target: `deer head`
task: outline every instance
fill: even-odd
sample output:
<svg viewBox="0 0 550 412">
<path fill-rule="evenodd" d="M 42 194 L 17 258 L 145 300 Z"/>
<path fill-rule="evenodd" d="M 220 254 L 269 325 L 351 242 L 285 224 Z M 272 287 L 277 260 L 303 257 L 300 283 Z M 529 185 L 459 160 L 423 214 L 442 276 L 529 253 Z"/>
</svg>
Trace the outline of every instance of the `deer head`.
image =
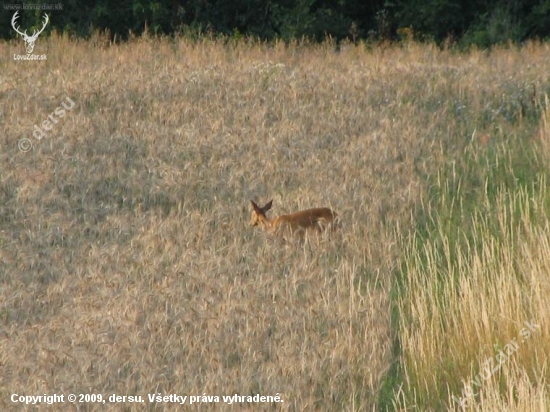
<svg viewBox="0 0 550 412">
<path fill-rule="evenodd" d="M 13 17 L 11 22 L 13 27 L 16 32 L 22 36 L 25 43 L 25 47 L 28 54 L 32 54 L 36 40 L 38 36 L 45 28 L 49 21 L 49 18 L 47 14 L 45 14 L 45 18 L 43 26 L 38 32 L 35 30 L 32 36 L 28 36 L 26 32 L 21 32 L 18 27 L 17 28 L 15 24 L 18 16 L 18 11 L 16 11 Z"/>
</svg>

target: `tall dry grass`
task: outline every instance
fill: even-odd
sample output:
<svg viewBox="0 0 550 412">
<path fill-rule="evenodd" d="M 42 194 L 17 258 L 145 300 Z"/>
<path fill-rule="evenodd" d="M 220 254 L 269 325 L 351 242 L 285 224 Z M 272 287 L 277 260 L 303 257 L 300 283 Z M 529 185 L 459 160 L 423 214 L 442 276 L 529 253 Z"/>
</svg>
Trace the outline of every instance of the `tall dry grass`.
<svg viewBox="0 0 550 412">
<path fill-rule="evenodd" d="M 543 96 L 539 130 L 528 142 L 521 135 L 509 136 L 507 141 L 494 143 L 492 148 L 481 152 L 468 147 L 459 167 L 451 166 L 453 176 L 439 176 L 434 184 L 438 195 L 426 203 L 423 210 L 426 220 L 414 235 L 403 241 L 406 248 L 398 301 L 403 385 L 394 405 L 405 410 L 411 403 L 423 410 L 520 411 L 548 410 L 550 406 L 549 378 L 550 326 L 547 321 L 550 316 L 550 279 L 550 245 L 548 241 L 550 202 L 548 187 L 548 153 L 550 108 L 547 97 Z"/>
<path fill-rule="evenodd" d="M 0 167 L 0 275 L 1 365 L 0 404 L 3 409 L 24 409 L 10 401 L 11 394 L 92 393 L 145 396 L 154 393 L 189 395 L 281 395 L 284 403 L 236 405 L 234 409 L 265 410 L 372 410 L 416 407 L 411 394 L 426 386 L 425 405 L 437 405 L 439 394 L 450 406 L 449 393 L 439 389 L 439 371 L 429 367 L 445 356 L 439 346 L 443 333 L 421 334 L 415 324 L 432 325 L 428 287 L 409 275 L 407 292 L 418 292 L 418 307 L 393 284 L 401 275 L 402 262 L 412 259 L 407 270 L 413 275 L 417 249 L 408 249 L 402 240 L 414 230 L 419 208 L 440 170 L 469 150 L 483 151 L 513 134 L 536 136 L 542 94 L 550 89 L 548 45 L 532 44 L 522 48 L 460 54 L 426 45 L 372 48 L 348 45 L 335 52 L 334 45 L 258 44 L 250 41 L 141 39 L 113 46 L 99 36 L 86 42 L 55 35 L 38 43 L 35 52 L 48 54 L 44 62 L 0 61 L 1 140 Z M 280 244 L 247 227 L 250 197 L 261 202 L 273 197 L 276 215 L 314 206 L 329 206 L 342 216 L 343 228 L 334 237 Z M 41 141 L 32 138 L 32 132 L 68 96 L 76 104 Z M 1 55 L 22 54 L 22 42 L 0 43 Z M 536 390 L 537 371 L 520 377 L 522 388 Z M 171 404 L 123 405 L 127 410 L 178 408 Z M 425 364 L 414 363 L 413 343 L 430 355 Z M 496 388 L 483 402 L 505 402 L 503 388 Z M 17 141 L 28 137 L 35 147 L 25 154 L 17 149 Z M 462 280 L 472 296 L 482 277 Z M 496 342 L 481 331 L 468 342 Z M 500 305 L 471 307 L 493 316 Z M 230 408 L 221 403 L 199 405 L 202 410 Z M 535 306 L 514 316 L 543 313 Z M 518 284 L 505 284 L 512 296 Z M 392 299 L 398 307 L 392 323 Z M 90 411 L 105 407 L 88 403 Z M 547 361 L 542 351 L 537 366 Z M 465 355 L 479 348 L 463 348 Z"/>
<path fill-rule="evenodd" d="M 460 410 L 459 403 L 469 406 L 468 410 L 512 410 L 516 411 L 547 410 L 549 398 L 547 383 L 548 376 L 549 326 L 547 321 L 550 310 L 548 300 L 550 285 L 547 276 L 550 265 L 550 246 L 547 235 L 549 227 L 547 219 L 538 214 L 542 211 L 548 211 L 549 199 L 545 186 L 546 181 L 534 182 L 541 185 L 541 193 L 532 197 L 525 189 L 513 195 L 503 190 L 498 194 L 492 216 L 488 218 L 479 213 L 473 215 L 473 229 L 469 234 L 459 233 L 464 237 L 471 236 L 473 242 L 461 241 L 454 244 L 445 233 L 438 242 L 428 241 L 424 244 L 411 244 L 411 250 L 407 253 L 405 294 L 399 303 L 402 315 L 400 331 L 402 344 L 405 382 L 418 390 L 415 402 L 431 410 L 447 409 Z M 475 395 L 465 395 L 464 387 L 471 387 Z M 500 362 L 495 362 L 500 350 L 506 355 Z M 529 328 L 525 323 L 540 325 Z M 446 223 L 437 221 L 442 226 Z"/>
</svg>

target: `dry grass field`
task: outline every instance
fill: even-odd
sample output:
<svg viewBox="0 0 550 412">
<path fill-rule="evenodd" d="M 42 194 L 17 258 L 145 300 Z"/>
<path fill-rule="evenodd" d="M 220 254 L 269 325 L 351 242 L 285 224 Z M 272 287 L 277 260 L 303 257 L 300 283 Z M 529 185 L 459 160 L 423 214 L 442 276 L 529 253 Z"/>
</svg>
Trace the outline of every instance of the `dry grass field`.
<svg viewBox="0 0 550 412">
<path fill-rule="evenodd" d="M 141 38 L 113 46 L 100 36 L 84 42 L 56 35 L 38 40 L 34 53 L 47 54 L 47 61 L 14 61 L 11 56 L 25 52 L 21 40 L 0 43 L 0 203 L 0 410 L 36 410 L 11 400 L 12 395 L 66 394 L 142 395 L 144 403 L 42 405 L 40 410 L 243 410 L 332 411 L 423 410 L 550 411 L 550 241 L 550 193 L 547 188 L 550 156 L 550 45 L 538 44 L 462 53 L 419 44 L 371 47 L 350 45 L 260 44 L 250 41 Z M 312 207 L 329 207 L 339 214 L 342 226 L 334 233 L 284 240 L 248 226 L 252 199 L 262 204 L 273 198 L 272 217 Z M 515 337 L 518 346 L 499 369 L 469 392 L 464 390 L 494 355 Z M 226 404 L 222 395 L 279 395 L 282 402 Z M 148 394 L 198 396 L 194 405 L 149 402 Z M 540 325 L 521 343 L 525 320 Z M 32 132 L 50 118 L 50 128 L 40 140 Z M 61 117 L 59 109 L 68 97 L 75 105 Z M 201 397 L 220 396 L 219 403 Z"/>
</svg>

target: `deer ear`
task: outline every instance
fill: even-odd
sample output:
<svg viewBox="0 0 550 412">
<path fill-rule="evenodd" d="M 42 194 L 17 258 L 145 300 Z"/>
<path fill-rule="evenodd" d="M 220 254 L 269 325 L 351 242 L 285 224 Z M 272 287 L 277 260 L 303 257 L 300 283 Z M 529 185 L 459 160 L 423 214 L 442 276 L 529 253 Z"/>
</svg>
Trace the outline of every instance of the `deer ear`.
<svg viewBox="0 0 550 412">
<path fill-rule="evenodd" d="M 261 213 L 262 211 L 258 205 L 252 200 L 250 200 L 251 203 L 254 211 L 258 213 Z"/>
<path fill-rule="evenodd" d="M 265 204 L 262 208 L 262 210 L 264 213 L 271 209 L 272 205 L 272 200 L 269 201 L 269 202 Z"/>
</svg>

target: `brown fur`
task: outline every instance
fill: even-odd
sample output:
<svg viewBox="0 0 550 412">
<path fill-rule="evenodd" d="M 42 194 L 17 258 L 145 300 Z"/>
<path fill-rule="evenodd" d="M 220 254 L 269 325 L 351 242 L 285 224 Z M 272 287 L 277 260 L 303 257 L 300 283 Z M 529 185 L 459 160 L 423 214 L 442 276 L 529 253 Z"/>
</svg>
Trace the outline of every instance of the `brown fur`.
<svg viewBox="0 0 550 412">
<path fill-rule="evenodd" d="M 259 226 L 270 233 L 279 233 L 283 231 L 289 231 L 292 233 L 298 233 L 302 235 L 306 230 L 311 229 L 319 232 L 326 229 L 329 225 L 333 223 L 337 217 L 337 214 L 329 208 L 314 208 L 286 215 L 282 215 L 272 220 L 266 216 L 266 212 L 272 208 L 272 200 L 262 207 L 259 207 L 255 202 L 251 200 L 252 206 L 251 226 Z"/>
</svg>

